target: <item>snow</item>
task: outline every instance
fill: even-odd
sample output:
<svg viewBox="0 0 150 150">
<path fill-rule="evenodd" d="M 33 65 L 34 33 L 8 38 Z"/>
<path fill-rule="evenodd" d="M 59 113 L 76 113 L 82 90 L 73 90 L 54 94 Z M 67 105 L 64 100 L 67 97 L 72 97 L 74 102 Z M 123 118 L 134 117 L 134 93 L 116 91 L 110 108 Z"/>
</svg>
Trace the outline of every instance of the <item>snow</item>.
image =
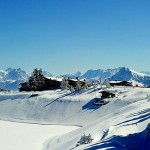
<svg viewBox="0 0 150 150">
<path fill-rule="evenodd" d="M 110 81 L 110 83 L 121 83 L 123 81 Z M 130 82 L 132 81 L 127 81 Z"/>
<path fill-rule="evenodd" d="M 5 76 L 7 72 L 2 70 L 0 70 L 0 77 L 1 77 Z"/>
<path fill-rule="evenodd" d="M 117 87 L 106 89 L 113 92 L 116 96 L 115 98 L 105 99 L 110 101 L 107 105 L 99 106 L 93 106 L 94 98 L 99 96 L 99 92 L 103 90 L 99 88 L 90 88 L 86 90 L 79 92 L 74 92 L 57 90 L 53 91 L 33 92 L 0 92 L 0 118 L 6 122 L 0 122 L 0 129 L 4 127 L 8 127 L 7 131 L 11 132 L 11 131 L 15 132 L 14 135 L 18 134 L 24 131 L 26 131 L 25 127 L 33 129 L 26 133 L 32 137 L 29 142 L 26 138 L 25 141 L 28 143 L 36 143 L 32 141 L 34 134 L 31 134 L 35 127 L 37 140 L 39 140 L 40 145 L 35 144 L 35 149 L 37 150 L 43 148 L 42 150 L 67 150 L 71 149 L 78 150 L 84 150 L 104 149 L 108 150 L 110 147 L 116 149 L 133 149 L 139 150 L 143 149 L 148 150 L 150 149 L 150 142 L 146 140 L 145 134 L 145 130 L 150 120 L 150 88 L 128 87 Z M 90 133 L 93 139 L 94 139 L 92 143 L 83 145 L 76 147 L 77 142 L 78 142 L 83 134 L 87 135 Z M 58 135 L 59 127 L 63 130 L 64 126 L 54 126 L 57 125 L 69 125 L 67 129 L 77 129 L 71 132 L 66 129 L 66 134 Z M 14 127 L 17 126 L 17 129 L 12 129 L 9 131 L 10 125 L 8 121 L 14 121 Z M 39 95 L 36 97 L 29 98 L 32 93 Z M 54 127 L 51 131 L 49 124 L 53 124 Z M 0 144 L 4 145 L 9 140 L 5 140 Z M 73 127 L 69 127 L 70 125 L 74 126 L 78 125 L 81 128 Z M 39 134 L 43 133 L 43 136 L 37 136 L 39 131 Z M 53 137 L 48 133 L 45 131 L 50 131 Z M 22 143 L 24 144 L 20 144 L 22 147 L 27 144 Z M 20 124 L 23 128 L 19 128 Z M 41 129 L 37 128 L 41 125 Z M 39 147 L 43 145 L 41 144 L 44 143 L 43 147 Z M 23 122 L 21 123 L 16 123 L 18 122 Z M 27 138 L 27 134 L 25 137 Z"/>
<path fill-rule="evenodd" d="M 42 150 L 44 142 L 50 138 L 63 134 L 65 134 L 69 132 L 78 128 L 79 127 L 71 126 L 52 125 L 46 125 L 32 124 L 20 123 L 4 121 L 0 121 L 0 144 L 0 149 L 3 150 Z"/>
<path fill-rule="evenodd" d="M 149 75 L 145 73 L 135 71 L 130 69 L 130 71 L 134 73 L 135 74 L 139 75 L 140 76 L 144 76 L 142 77 L 146 76 L 150 76 L 150 75 Z"/>
</svg>

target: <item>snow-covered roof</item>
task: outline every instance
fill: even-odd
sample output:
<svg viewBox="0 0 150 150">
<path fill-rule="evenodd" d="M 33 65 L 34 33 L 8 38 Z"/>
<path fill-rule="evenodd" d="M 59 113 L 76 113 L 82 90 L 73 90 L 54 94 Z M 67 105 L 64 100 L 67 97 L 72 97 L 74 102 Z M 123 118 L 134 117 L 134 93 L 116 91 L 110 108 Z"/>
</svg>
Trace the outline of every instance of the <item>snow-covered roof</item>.
<svg viewBox="0 0 150 150">
<path fill-rule="evenodd" d="M 125 81 L 109 81 L 109 83 L 120 83 Z M 127 81 L 125 82 L 131 83 L 133 81 Z"/>
<path fill-rule="evenodd" d="M 54 77 L 45 77 L 48 79 L 59 81 L 61 82 L 62 80 L 62 78 Z"/>
</svg>

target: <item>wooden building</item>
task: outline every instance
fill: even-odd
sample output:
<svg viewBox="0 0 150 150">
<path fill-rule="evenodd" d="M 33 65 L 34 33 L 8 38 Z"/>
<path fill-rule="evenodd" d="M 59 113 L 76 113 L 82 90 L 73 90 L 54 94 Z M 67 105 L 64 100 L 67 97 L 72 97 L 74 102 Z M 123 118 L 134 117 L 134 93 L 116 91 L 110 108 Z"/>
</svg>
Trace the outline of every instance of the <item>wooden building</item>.
<svg viewBox="0 0 150 150">
<path fill-rule="evenodd" d="M 102 92 L 98 92 L 102 94 L 101 98 L 103 99 L 108 98 L 114 98 L 115 96 L 115 94 L 108 91 L 100 91 Z"/>
<path fill-rule="evenodd" d="M 109 84 L 114 87 L 115 86 L 132 86 L 132 82 L 130 81 L 109 81 Z"/>
<path fill-rule="evenodd" d="M 72 79 L 68 78 L 68 82 L 69 86 L 74 88 L 75 89 L 77 85 L 78 79 Z M 85 79 L 83 80 L 78 81 L 80 82 L 81 87 L 84 87 L 86 83 L 86 80 Z"/>
</svg>

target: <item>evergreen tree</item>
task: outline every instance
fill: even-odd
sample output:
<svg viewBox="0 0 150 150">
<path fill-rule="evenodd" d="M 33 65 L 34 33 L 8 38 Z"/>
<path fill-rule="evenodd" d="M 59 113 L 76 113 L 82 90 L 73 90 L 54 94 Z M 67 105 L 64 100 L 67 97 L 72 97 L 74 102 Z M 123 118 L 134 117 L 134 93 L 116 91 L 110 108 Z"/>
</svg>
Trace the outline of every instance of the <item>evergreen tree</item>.
<svg viewBox="0 0 150 150">
<path fill-rule="evenodd" d="M 69 87 L 69 82 L 67 77 L 64 76 L 61 83 L 61 89 L 64 90 L 68 90 L 70 86 Z"/>
<path fill-rule="evenodd" d="M 71 84 L 70 89 L 70 91 L 73 92 L 75 90 L 73 86 Z"/>
<path fill-rule="evenodd" d="M 84 144 L 88 144 L 92 142 L 93 140 L 91 136 L 91 134 L 87 135 L 87 137 L 84 133 L 83 137 L 82 135 L 80 139 L 77 143 L 79 143 L 75 146 L 83 145 Z"/>
<path fill-rule="evenodd" d="M 81 83 L 78 77 L 75 79 L 77 79 L 76 88 L 78 91 L 81 90 L 82 86 L 81 88 Z"/>
<path fill-rule="evenodd" d="M 99 84 L 99 80 L 96 79 L 92 81 L 92 84 L 94 88 L 97 88 Z"/>
<path fill-rule="evenodd" d="M 108 79 L 106 81 L 106 88 L 110 88 L 111 86 Z"/>
<path fill-rule="evenodd" d="M 35 91 L 39 91 L 44 90 L 45 79 L 43 74 L 42 69 L 40 69 L 38 70 L 37 68 L 35 69 L 34 70 L 31 77 L 29 79 L 29 84 L 31 88 L 31 90 Z"/>
</svg>

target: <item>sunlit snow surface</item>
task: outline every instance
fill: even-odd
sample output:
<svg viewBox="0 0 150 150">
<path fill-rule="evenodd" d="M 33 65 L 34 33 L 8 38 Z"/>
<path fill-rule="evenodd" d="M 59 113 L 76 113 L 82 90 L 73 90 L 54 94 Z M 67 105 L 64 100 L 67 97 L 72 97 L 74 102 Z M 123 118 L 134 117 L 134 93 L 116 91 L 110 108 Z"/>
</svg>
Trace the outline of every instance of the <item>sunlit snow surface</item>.
<svg viewBox="0 0 150 150">
<path fill-rule="evenodd" d="M 53 125 L 44 125 L 32 124 L 20 123 L 4 121 L 0 121 L 0 150 L 42 150 L 43 145 L 45 141 L 54 136 L 55 136 L 67 133 L 77 128 L 78 127 L 73 126 L 69 126 Z"/>
<path fill-rule="evenodd" d="M 99 96 L 102 89 L 98 88 L 91 88 L 78 92 L 63 91 L 59 90 L 54 91 L 32 92 L 0 92 L 0 119 L 18 122 L 23 122 L 43 124 L 75 125 L 81 126 L 80 128 L 71 132 L 69 132 L 68 127 L 66 129 L 68 133 L 66 134 L 64 126 L 56 126 L 51 130 L 51 125 L 48 130 L 46 125 L 40 125 L 13 123 L 16 125 L 12 128 L 8 126 L 12 124 L 7 124 L 7 122 L 0 123 L 0 143 L 3 146 L 8 146 L 5 148 L 0 147 L 0 150 L 72 150 L 93 150 L 102 149 L 109 150 L 107 149 L 123 150 L 125 149 L 130 150 L 134 149 L 139 150 L 150 150 L 150 142 L 146 139 L 145 130 L 150 120 L 150 88 L 117 87 L 106 89 L 103 86 L 104 90 L 108 90 L 116 94 L 116 98 L 105 99 L 110 101 L 107 105 L 99 106 L 93 105 L 95 98 Z M 77 142 L 78 142 L 83 134 L 87 135 L 90 133 L 93 139 L 93 143 L 82 145 L 76 147 Z M 35 97 L 31 97 L 31 94 L 39 94 Z M 12 147 L 9 145 L 15 146 L 15 141 L 19 147 Z M 29 131 L 23 126 L 29 126 Z M 55 135 L 60 134 L 61 132 L 65 134 L 56 136 Z M 62 128 L 59 131 L 56 127 Z M 24 138 L 22 143 L 19 141 Z M 40 129 L 35 126 L 41 126 Z M 23 127 L 20 129 L 20 125 Z M 9 137 L 6 137 L 7 133 Z M 55 137 L 52 137 L 53 134 Z"/>
</svg>

